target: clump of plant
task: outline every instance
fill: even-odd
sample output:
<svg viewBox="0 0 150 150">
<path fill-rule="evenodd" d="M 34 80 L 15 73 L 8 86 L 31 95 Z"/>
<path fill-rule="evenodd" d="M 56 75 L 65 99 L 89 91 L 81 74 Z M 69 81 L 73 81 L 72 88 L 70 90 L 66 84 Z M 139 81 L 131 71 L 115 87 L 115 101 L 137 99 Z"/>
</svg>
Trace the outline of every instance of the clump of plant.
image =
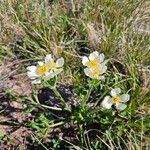
<svg viewBox="0 0 150 150">
<path fill-rule="evenodd" d="M 76 92 L 78 95 L 77 104 L 73 106 L 65 98 L 57 86 L 59 85 L 57 76 L 63 71 L 63 67 L 65 62 L 63 57 L 56 60 L 53 55 L 50 54 L 46 55 L 45 60 L 38 62 L 36 66 L 31 66 L 27 67 L 28 72 L 26 73 L 31 80 L 32 84 L 42 84 L 42 87 L 48 87 L 55 94 L 57 103 L 59 103 L 58 107 L 47 105 L 40 104 L 40 103 L 37 97 L 35 99 L 36 103 L 43 109 L 42 116 L 44 117 L 39 116 L 36 120 L 32 121 L 35 126 L 36 121 L 43 125 L 42 128 L 46 128 L 47 134 L 49 129 L 50 128 L 59 126 L 63 124 L 64 125 L 72 122 L 74 124 L 74 128 L 77 128 L 80 134 L 81 142 L 83 147 L 86 146 L 87 148 L 87 139 L 83 137 L 85 136 L 85 131 L 88 132 L 88 126 L 94 123 L 98 123 L 98 129 L 102 132 L 108 131 L 111 125 L 116 124 L 116 129 L 119 127 L 118 122 L 118 118 L 122 123 L 122 119 L 126 121 L 126 116 L 127 112 L 126 109 L 128 104 L 126 104 L 130 99 L 130 95 L 128 94 L 129 90 L 125 93 L 121 92 L 121 88 L 125 89 L 121 83 L 115 85 L 116 79 L 123 78 L 118 76 L 115 78 L 107 66 L 109 65 L 109 59 L 105 61 L 105 57 L 103 53 L 100 54 L 98 51 L 93 51 L 88 57 L 83 55 L 82 60 L 83 68 L 84 72 L 87 77 L 84 84 L 76 87 Z M 85 83 L 89 86 L 84 87 Z M 97 95 L 94 98 L 94 92 Z M 46 109 L 50 109 L 49 113 Z M 82 76 L 84 74 L 78 73 Z M 110 97 L 108 95 L 110 91 Z M 56 116 L 58 117 L 54 117 L 54 113 Z M 43 122 L 41 118 L 44 118 Z M 52 100 L 50 97 L 50 101 Z M 39 129 L 38 127 L 35 128 Z"/>
</svg>

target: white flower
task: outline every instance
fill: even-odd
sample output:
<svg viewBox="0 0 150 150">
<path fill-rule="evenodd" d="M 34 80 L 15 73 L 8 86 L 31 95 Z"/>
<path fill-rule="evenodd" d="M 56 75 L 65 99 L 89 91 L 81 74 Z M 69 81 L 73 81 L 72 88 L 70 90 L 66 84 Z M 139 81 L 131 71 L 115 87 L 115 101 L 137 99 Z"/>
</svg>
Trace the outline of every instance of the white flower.
<svg viewBox="0 0 150 150">
<path fill-rule="evenodd" d="M 104 79 L 103 73 L 104 75 L 105 71 L 106 73 L 107 67 L 104 62 L 104 57 L 105 57 L 103 53 L 101 54 L 100 55 L 98 51 L 95 51 L 93 52 L 88 56 L 90 57 L 84 56 L 82 59 L 82 64 L 88 68 L 85 68 L 84 70 L 85 74 L 91 78 L 94 79 Z"/>
<path fill-rule="evenodd" d="M 82 63 L 84 66 L 88 66 L 86 67 L 93 69 L 91 68 L 96 68 L 101 66 L 101 65 L 104 61 L 105 56 L 104 55 L 103 53 L 101 54 L 100 55 L 98 51 L 96 51 L 92 52 L 89 56 L 90 57 L 85 56 L 84 55 L 82 59 Z"/>
<path fill-rule="evenodd" d="M 27 67 L 28 72 L 27 73 L 28 77 L 31 79 L 33 84 L 36 84 L 41 83 L 42 80 L 48 80 L 52 78 L 58 74 L 63 70 L 64 60 L 63 58 L 59 58 L 55 63 L 54 59 L 53 59 L 51 54 L 47 54 L 49 55 L 46 55 L 45 59 L 45 63 L 43 62 L 38 62 L 38 65 L 36 66 L 31 66 Z"/>
<path fill-rule="evenodd" d="M 48 67 L 51 73 L 55 76 L 60 73 L 63 69 L 62 66 L 63 68 L 64 62 L 64 58 L 62 58 L 62 57 L 58 59 L 55 61 L 54 60 L 54 59 L 51 54 L 47 54 L 49 55 L 46 55 L 45 59 L 45 63 Z"/>
<path fill-rule="evenodd" d="M 51 75 L 53 74 L 49 72 L 49 69 L 47 65 L 42 62 L 38 62 L 38 65 L 36 66 L 31 66 L 27 67 L 27 71 L 28 69 L 27 74 L 30 79 L 31 79 L 33 84 L 36 84 L 41 83 L 41 80 L 48 80 L 53 77 L 55 76 Z"/>
<path fill-rule="evenodd" d="M 112 89 L 110 95 L 112 96 L 110 97 L 111 96 L 106 96 L 102 102 L 101 104 L 102 106 L 103 107 L 107 109 L 110 109 L 114 103 L 114 106 L 115 104 L 116 109 L 121 110 L 123 110 L 128 106 L 125 104 L 128 100 L 129 102 L 130 97 L 129 94 L 124 94 L 120 95 L 121 91 L 121 89 L 119 88 L 114 88 L 116 89 Z"/>
<path fill-rule="evenodd" d="M 103 65 L 104 66 L 100 66 L 96 68 L 91 69 L 87 67 L 87 68 L 84 69 L 85 74 L 91 78 L 94 79 L 99 79 L 97 80 L 104 79 L 103 73 L 104 74 L 106 72 L 107 68 L 107 66 Z"/>
</svg>

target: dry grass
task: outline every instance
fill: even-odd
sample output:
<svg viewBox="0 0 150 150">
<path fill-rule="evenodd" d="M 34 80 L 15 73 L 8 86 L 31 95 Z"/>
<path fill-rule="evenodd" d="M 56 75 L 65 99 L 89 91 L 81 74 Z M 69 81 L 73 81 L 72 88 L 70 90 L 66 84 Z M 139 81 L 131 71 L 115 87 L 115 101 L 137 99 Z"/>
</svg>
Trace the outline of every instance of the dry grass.
<svg viewBox="0 0 150 150">
<path fill-rule="evenodd" d="M 146 150 L 150 149 L 150 138 L 148 134 L 150 130 L 149 122 L 150 90 L 150 4 L 149 0 L 133 0 L 129 1 L 125 0 L 120 1 L 114 0 L 94 0 L 96 1 L 85 0 L 67 1 L 63 0 L 59 1 L 47 0 L 42 1 L 38 0 L 24 0 L 20 1 L 14 0 L 1 0 L 0 7 L 0 72 L 1 84 L 7 79 L 12 82 L 11 76 L 17 76 L 17 81 L 21 75 L 26 73 L 25 67 L 34 60 L 38 60 L 44 57 L 48 53 L 53 53 L 56 57 L 63 56 L 66 61 L 65 71 L 60 78 L 61 83 L 73 84 L 80 83 L 80 77 L 75 76 L 79 70 L 76 66 L 81 67 L 81 63 L 80 58 L 84 55 L 86 55 L 95 50 L 105 53 L 106 57 L 111 59 L 110 69 L 114 75 L 118 77 L 118 72 L 121 72 L 121 76 L 125 78 L 126 81 L 124 87 L 126 88 L 130 87 L 132 100 L 128 114 L 131 116 L 126 127 L 125 128 L 122 122 L 122 129 L 126 135 L 119 135 L 119 132 L 114 136 L 114 132 L 110 130 L 110 135 L 107 135 L 107 130 L 104 134 L 104 137 L 99 137 L 100 141 L 95 142 L 99 145 L 96 149 L 102 149 L 104 144 L 109 149 L 127 149 L 131 150 L 142 149 Z M 4 75 L 3 72 L 4 62 L 9 59 L 11 60 L 10 67 L 6 65 L 6 69 Z M 14 62 L 21 62 L 18 71 L 13 64 Z M 87 137 L 85 141 L 92 147 L 96 143 L 89 142 Z M 2 89 L 2 91 L 7 93 L 7 89 Z M 125 140 L 122 136 L 127 138 Z"/>
</svg>

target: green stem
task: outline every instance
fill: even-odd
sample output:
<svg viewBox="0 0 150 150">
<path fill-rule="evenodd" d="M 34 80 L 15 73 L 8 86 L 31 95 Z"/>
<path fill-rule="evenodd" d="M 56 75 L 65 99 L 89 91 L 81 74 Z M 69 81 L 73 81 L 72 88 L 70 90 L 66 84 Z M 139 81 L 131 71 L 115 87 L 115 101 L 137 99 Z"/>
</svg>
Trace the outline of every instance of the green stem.
<svg viewBox="0 0 150 150">
<path fill-rule="evenodd" d="M 57 89 L 56 87 L 57 83 L 57 76 L 55 76 L 55 82 L 53 86 L 52 86 L 47 82 L 46 82 L 48 86 L 49 86 L 52 91 L 53 89 L 53 91 L 55 94 L 59 99 L 62 103 L 66 110 L 70 111 L 69 107 L 60 93 Z"/>
<path fill-rule="evenodd" d="M 87 94 L 86 97 L 85 102 L 87 102 L 88 101 L 94 87 L 95 86 L 91 85 L 90 89 L 89 89 Z"/>
<path fill-rule="evenodd" d="M 27 99 L 30 100 L 32 105 L 37 105 L 35 106 L 46 108 L 52 110 L 56 110 L 61 111 L 62 109 L 57 107 L 53 107 L 41 104 L 40 103 L 36 101 L 36 103 L 33 99 L 32 101 L 32 98 Z"/>
<path fill-rule="evenodd" d="M 68 110 L 70 110 L 68 105 L 67 104 L 64 99 L 59 92 L 56 87 L 53 87 L 52 89 L 53 91 L 60 100 L 65 108 Z"/>
<path fill-rule="evenodd" d="M 107 91 L 105 91 L 96 102 L 94 105 L 94 109 L 105 95 L 106 95 Z"/>
<path fill-rule="evenodd" d="M 79 130 L 81 138 L 81 143 L 84 144 L 84 140 L 83 133 L 82 125 L 80 123 L 79 126 Z"/>
<path fill-rule="evenodd" d="M 53 127 L 59 126 L 64 124 L 64 122 L 59 122 L 52 125 L 49 125 L 50 128 L 55 128 Z"/>
<path fill-rule="evenodd" d="M 66 103 L 64 99 L 59 92 L 55 86 L 54 88 L 52 88 L 53 91 L 56 95 L 61 101 L 63 104 L 64 105 L 66 105 Z"/>
<path fill-rule="evenodd" d="M 45 150 L 49 150 L 41 141 L 37 136 L 32 133 L 31 134 L 31 135 L 38 143 L 42 145 Z"/>
<path fill-rule="evenodd" d="M 63 109 L 56 107 L 52 107 L 45 105 L 40 104 L 40 106 L 45 107 L 43 108 L 48 108 L 48 109 L 61 111 Z"/>
</svg>

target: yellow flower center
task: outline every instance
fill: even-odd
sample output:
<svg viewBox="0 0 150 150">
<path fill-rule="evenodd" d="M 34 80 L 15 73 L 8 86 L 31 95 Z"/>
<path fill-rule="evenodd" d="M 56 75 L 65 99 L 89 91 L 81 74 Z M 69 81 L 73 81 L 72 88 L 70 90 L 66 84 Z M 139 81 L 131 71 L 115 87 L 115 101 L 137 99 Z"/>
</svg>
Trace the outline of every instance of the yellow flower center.
<svg viewBox="0 0 150 150">
<path fill-rule="evenodd" d="M 88 62 L 88 66 L 91 68 L 93 68 L 99 66 L 101 64 L 97 61 L 99 60 L 94 59 L 96 60 L 92 60 Z"/>
<path fill-rule="evenodd" d="M 51 62 L 49 65 L 49 68 L 53 70 L 57 68 L 57 64 L 55 62 Z"/>
<path fill-rule="evenodd" d="M 113 104 L 114 103 L 120 103 L 121 102 L 121 98 L 118 96 L 114 97 L 112 99 Z"/>
<path fill-rule="evenodd" d="M 43 66 L 38 66 L 37 68 L 37 72 L 42 76 L 46 74 L 48 71 L 48 67 L 45 65 L 41 65 Z"/>
<path fill-rule="evenodd" d="M 94 70 L 93 69 L 92 74 L 94 77 L 99 77 L 101 74 L 102 73 L 98 70 Z"/>
</svg>

